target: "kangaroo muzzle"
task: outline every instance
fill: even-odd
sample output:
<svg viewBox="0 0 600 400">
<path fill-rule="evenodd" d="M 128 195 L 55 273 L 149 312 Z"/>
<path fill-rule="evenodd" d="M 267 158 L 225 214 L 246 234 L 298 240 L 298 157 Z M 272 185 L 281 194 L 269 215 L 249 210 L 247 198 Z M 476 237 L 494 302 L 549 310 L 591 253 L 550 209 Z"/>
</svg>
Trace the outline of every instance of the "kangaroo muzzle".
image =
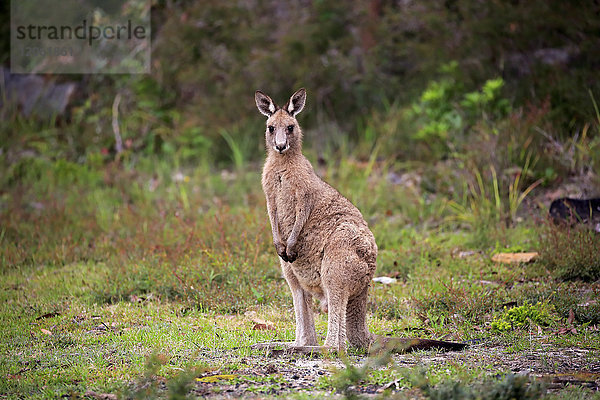
<svg viewBox="0 0 600 400">
<path fill-rule="evenodd" d="M 274 149 L 281 154 L 288 150 L 289 147 L 286 134 L 283 132 L 277 132 L 275 139 L 275 142 Z"/>
</svg>

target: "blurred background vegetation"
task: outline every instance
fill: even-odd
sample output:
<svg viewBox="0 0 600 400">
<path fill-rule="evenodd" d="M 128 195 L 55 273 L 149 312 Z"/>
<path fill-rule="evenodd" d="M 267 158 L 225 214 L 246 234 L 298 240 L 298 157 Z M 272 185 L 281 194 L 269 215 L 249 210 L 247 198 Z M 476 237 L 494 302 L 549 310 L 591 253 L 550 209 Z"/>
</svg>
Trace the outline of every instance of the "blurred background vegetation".
<svg viewBox="0 0 600 400">
<path fill-rule="evenodd" d="M 338 149 L 355 150 L 357 158 L 368 158 L 376 144 L 380 144 L 379 158 L 433 162 L 461 154 L 489 152 L 493 162 L 517 162 L 520 147 L 533 151 L 543 160 L 532 172 L 550 181 L 581 167 L 554 146 L 559 144 L 594 145 L 595 154 L 584 160 L 590 168 L 598 167 L 597 116 L 593 100 L 600 92 L 600 7 L 596 2 L 526 1 L 385 1 L 311 1 L 283 2 L 262 0 L 208 1 L 154 1 L 152 11 L 153 50 L 151 75 L 44 77 L 45 81 L 77 81 L 78 92 L 56 118 L 23 117 L 10 103 L 2 105 L 2 144 L 4 165 L 17 163 L 29 154 L 81 163 L 107 162 L 115 151 L 111 110 L 116 95 L 121 94 L 119 120 L 127 150 L 126 159 L 155 155 L 191 164 L 200 162 L 222 167 L 232 164 L 232 152 L 247 161 L 263 158 L 259 137 L 263 122 L 257 115 L 251 95 L 260 88 L 282 102 L 299 86 L 307 87 L 310 99 L 301 121 L 308 133 L 307 146 L 321 155 Z M 9 35 L 2 35 L 1 51 L 4 64 L 8 62 Z M 8 4 L 2 5 L 5 23 L 8 17 Z"/>
<path fill-rule="evenodd" d="M 232 268 L 240 269 L 247 294 L 258 277 L 278 275 L 266 260 L 272 258 L 258 176 L 263 155 L 264 118 L 256 111 L 253 95 L 260 88 L 282 104 L 301 85 L 309 90 L 306 110 L 298 117 L 305 131 L 306 153 L 322 175 L 360 207 L 376 233 L 384 272 L 393 272 L 400 247 L 420 242 L 419 235 L 406 229 L 464 229 L 471 235 L 462 243 L 493 251 L 537 235 L 505 233 L 520 222 L 544 215 L 551 199 L 561 196 L 583 197 L 600 194 L 600 79 L 600 4 L 596 1 L 531 0 L 527 1 L 407 0 L 332 1 L 218 0 L 154 0 L 152 8 L 152 74 L 146 75 L 17 76 L 9 73 L 9 34 L 0 35 L 0 60 L 3 64 L 2 107 L 0 111 L 0 206 L 2 262 L 6 268 L 87 260 L 113 260 L 106 281 L 120 275 L 119 286 L 98 286 L 99 297 L 111 301 L 149 290 L 171 297 L 192 296 L 201 284 L 214 295 L 211 305 L 234 311 L 241 297 L 221 291 L 221 287 L 241 284 L 230 279 Z M 74 88 L 49 106 L 28 91 L 10 92 L 26 79 L 38 79 L 20 87 Z M 7 1 L 0 6 L 3 33 L 8 32 L 9 6 Z M 255 300 L 264 301 L 266 294 L 252 291 Z M 263 267 L 265 274 L 247 274 Z M 123 142 L 117 145 L 115 126 Z M 198 264 L 215 268 L 195 269 Z"/>
</svg>

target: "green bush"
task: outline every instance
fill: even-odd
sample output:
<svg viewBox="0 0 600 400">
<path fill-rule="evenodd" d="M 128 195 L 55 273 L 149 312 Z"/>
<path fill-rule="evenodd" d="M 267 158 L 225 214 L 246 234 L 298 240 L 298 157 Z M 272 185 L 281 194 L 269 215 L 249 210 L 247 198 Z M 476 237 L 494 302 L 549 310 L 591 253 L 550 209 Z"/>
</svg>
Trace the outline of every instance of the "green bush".
<svg viewBox="0 0 600 400">
<path fill-rule="evenodd" d="M 533 305 L 527 303 L 520 306 L 510 308 L 504 307 L 504 311 L 500 316 L 495 318 L 491 325 L 493 330 L 502 331 L 508 331 L 528 326 L 531 323 L 546 326 L 551 324 L 553 320 L 554 307 L 546 302 L 542 303 L 539 302 Z"/>
<path fill-rule="evenodd" d="M 416 103 L 412 105 L 412 111 L 409 115 L 417 120 L 418 129 L 414 134 L 415 139 L 428 141 L 435 140 L 441 140 L 445 143 L 449 140 L 455 141 L 470 133 L 468 129 L 474 125 L 480 120 L 484 120 L 487 124 L 491 124 L 507 115 L 510 110 L 509 100 L 501 96 L 501 90 L 505 84 L 502 78 L 490 79 L 485 82 L 479 90 L 469 92 L 464 89 L 463 84 L 455 79 L 458 63 L 454 61 L 442 67 L 443 76 L 439 80 L 431 81 Z"/>
<path fill-rule="evenodd" d="M 427 398 L 434 400 L 476 400 L 510 400 L 514 399 L 531 400 L 542 398 L 545 392 L 543 388 L 539 383 L 530 381 L 530 378 L 526 376 L 518 376 L 513 374 L 509 374 L 501 379 L 496 380 L 489 378 L 480 384 L 467 385 L 458 381 L 446 381 L 433 387 L 426 385 L 420 386 Z"/>
</svg>

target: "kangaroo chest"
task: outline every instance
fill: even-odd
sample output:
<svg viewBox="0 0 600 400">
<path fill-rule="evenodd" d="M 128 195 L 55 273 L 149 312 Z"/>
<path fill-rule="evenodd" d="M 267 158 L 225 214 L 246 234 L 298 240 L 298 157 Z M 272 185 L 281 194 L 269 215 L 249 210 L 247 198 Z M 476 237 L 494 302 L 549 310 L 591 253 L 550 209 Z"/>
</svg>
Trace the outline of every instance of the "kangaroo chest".
<svg viewBox="0 0 600 400">
<path fill-rule="evenodd" d="M 296 217 L 296 203 L 297 205 L 296 191 L 297 187 L 293 179 L 289 177 L 289 176 L 285 170 L 274 172 L 272 180 L 273 180 L 275 199 L 275 204 L 277 211 L 277 217 L 282 240 L 286 241 L 290 234 L 294 225 Z"/>
<path fill-rule="evenodd" d="M 297 218 L 297 208 L 302 208 L 298 202 L 306 201 L 305 191 L 306 183 L 289 172 L 284 168 L 278 169 L 274 168 L 268 171 L 263 182 L 267 196 L 273 200 L 276 211 L 276 218 L 281 240 L 286 243 L 291 233 Z M 298 238 L 297 246 L 298 258 L 289 266 L 303 288 L 316 295 L 322 295 L 321 280 L 320 274 L 323 242 L 320 230 L 315 229 L 313 219 L 309 217 L 302 229 Z"/>
</svg>

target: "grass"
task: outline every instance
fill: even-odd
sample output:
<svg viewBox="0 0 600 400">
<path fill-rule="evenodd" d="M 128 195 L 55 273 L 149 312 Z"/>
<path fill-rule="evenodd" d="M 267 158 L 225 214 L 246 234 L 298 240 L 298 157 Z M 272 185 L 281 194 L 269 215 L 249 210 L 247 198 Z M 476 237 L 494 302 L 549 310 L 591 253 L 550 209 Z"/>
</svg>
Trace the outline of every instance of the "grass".
<svg viewBox="0 0 600 400">
<path fill-rule="evenodd" d="M 586 226 L 582 226 L 565 224 L 564 226 L 557 227 L 547 223 L 541 239 L 540 247 L 542 256 L 548 268 L 557 277 L 563 279 L 580 279 L 588 281 L 594 281 L 600 279 L 600 261 L 596 249 L 600 248 L 600 237 L 598 233 Z"/>
<path fill-rule="evenodd" d="M 87 391 L 118 394 L 120 398 L 203 396 L 231 390 L 240 395 L 289 396 L 294 374 L 302 360 L 274 360 L 271 373 L 264 354 L 247 348 L 258 341 L 294 339 L 294 323 L 291 299 L 273 250 L 257 164 L 218 173 L 203 167 L 190 171 L 157 161 L 147 174 L 141 160 L 135 169 L 124 161 L 95 170 L 84 165 L 32 160 L 38 167 L 11 170 L 1 196 L 0 371 L 0 392 L 6 398 L 81 398 Z M 344 160 L 321 171 L 325 178 L 350 197 L 363 211 L 374 232 L 380 248 L 377 274 L 397 277 L 397 284 L 373 284 L 369 300 L 369 327 L 374 333 L 439 338 L 485 344 L 461 355 L 431 361 L 435 354 L 425 352 L 391 358 L 392 363 L 378 362 L 350 352 L 346 369 L 336 358 L 322 360 L 321 371 L 297 398 L 319 397 L 325 392 L 336 392 L 351 397 L 378 390 L 397 380 L 392 387 L 434 398 L 454 381 L 465 396 L 474 396 L 480 383 L 504 375 L 515 367 L 504 361 L 543 349 L 582 348 L 590 350 L 588 366 L 598 362 L 598 287 L 595 283 L 557 281 L 544 270 L 549 266 L 543 259 L 534 265 L 505 266 L 492 263 L 489 255 L 504 248 L 537 249 L 544 231 L 527 221 L 504 226 L 493 247 L 475 247 L 480 230 L 456 226 L 450 221 L 449 199 L 426 192 L 419 185 L 391 184 L 391 165 L 381 164 L 373 157 L 366 163 Z M 519 307 L 539 302 L 548 305 L 545 323 L 531 322 L 496 332 L 493 320 L 502 317 L 506 305 Z M 426 371 L 429 388 L 402 375 L 407 365 L 421 365 Z M 326 331 L 326 315 L 316 315 L 317 332 L 322 339 Z M 271 322 L 275 330 L 254 330 L 256 317 Z M 209 384 L 195 379 L 214 375 L 234 375 Z M 578 398 L 580 392 L 558 391 L 565 398 Z M 564 372 L 565 365 L 541 370 Z M 489 348 L 494 357 L 475 354 Z M 33 177 L 23 173 L 37 168 Z"/>
</svg>

